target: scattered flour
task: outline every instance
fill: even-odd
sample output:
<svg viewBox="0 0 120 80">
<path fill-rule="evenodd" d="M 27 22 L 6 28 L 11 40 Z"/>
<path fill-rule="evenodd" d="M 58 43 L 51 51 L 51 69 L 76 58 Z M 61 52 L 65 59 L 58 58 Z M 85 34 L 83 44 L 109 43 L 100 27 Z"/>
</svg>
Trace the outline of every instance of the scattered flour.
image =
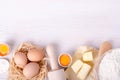
<svg viewBox="0 0 120 80">
<path fill-rule="evenodd" d="M 104 54 L 106 54 L 103 58 L 101 62 L 99 67 L 99 71 L 98 76 L 99 74 L 99 80 L 120 80 L 120 49 L 115 49 L 111 50 L 106 53 Z"/>
<path fill-rule="evenodd" d="M 3 73 L 8 71 L 9 67 L 9 62 L 5 59 L 0 59 L 0 73 Z"/>
</svg>

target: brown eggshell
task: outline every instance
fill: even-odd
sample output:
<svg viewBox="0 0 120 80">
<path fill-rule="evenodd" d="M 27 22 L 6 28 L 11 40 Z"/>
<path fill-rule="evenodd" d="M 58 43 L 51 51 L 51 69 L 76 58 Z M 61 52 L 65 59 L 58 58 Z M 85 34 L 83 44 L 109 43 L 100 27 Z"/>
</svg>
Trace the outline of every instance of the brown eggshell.
<svg viewBox="0 0 120 80">
<path fill-rule="evenodd" d="M 39 73 L 40 68 L 38 63 L 32 62 L 29 63 L 24 67 L 23 72 L 24 76 L 28 79 L 30 79 Z"/>
<path fill-rule="evenodd" d="M 29 60 L 32 61 L 38 61 L 42 60 L 45 55 L 44 51 L 42 50 L 44 49 L 38 49 L 34 48 L 30 50 L 29 51 L 27 55 Z"/>
<path fill-rule="evenodd" d="M 18 52 L 17 52 L 14 57 L 15 64 L 19 67 L 21 68 L 25 68 L 24 67 L 27 63 L 28 59 L 27 61 L 27 57 L 24 53 Z"/>
</svg>

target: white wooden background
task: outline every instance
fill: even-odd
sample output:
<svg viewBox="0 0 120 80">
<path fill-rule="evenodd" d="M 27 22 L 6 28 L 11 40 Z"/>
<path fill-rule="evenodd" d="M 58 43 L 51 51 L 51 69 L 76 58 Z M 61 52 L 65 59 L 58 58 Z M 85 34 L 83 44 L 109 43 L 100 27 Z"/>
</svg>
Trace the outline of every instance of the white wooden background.
<svg viewBox="0 0 120 80">
<path fill-rule="evenodd" d="M 73 51 L 78 47 L 85 44 L 94 46 L 98 48 L 98 47 L 102 41 L 106 40 L 110 40 L 112 43 L 114 47 L 120 47 L 120 18 L 120 0 L 69 0 L 0 0 L 0 42 L 6 42 L 10 45 L 11 49 L 11 53 L 7 56 L 4 58 L 11 58 L 12 52 L 19 43 L 25 41 L 33 41 L 45 46 L 46 45 L 50 43 L 53 43 L 57 45 L 58 50 L 58 54 L 62 52 L 68 52 L 72 54 Z M 6 80 L 6 74 L 0 74 L 0 80 Z"/>
</svg>

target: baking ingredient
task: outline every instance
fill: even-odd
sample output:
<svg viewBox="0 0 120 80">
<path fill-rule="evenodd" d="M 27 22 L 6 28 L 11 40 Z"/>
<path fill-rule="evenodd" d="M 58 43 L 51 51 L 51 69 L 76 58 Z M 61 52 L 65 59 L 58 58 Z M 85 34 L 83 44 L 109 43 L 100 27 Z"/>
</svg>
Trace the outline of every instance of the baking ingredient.
<svg viewBox="0 0 120 80">
<path fill-rule="evenodd" d="M 93 61 L 93 53 L 91 52 L 87 52 L 83 54 L 83 61 Z"/>
<path fill-rule="evenodd" d="M 104 42 L 100 45 L 99 54 L 100 55 L 104 54 L 105 52 L 113 48 L 112 47 L 112 46 L 110 42 L 106 41 Z"/>
<path fill-rule="evenodd" d="M 28 60 L 27 61 L 27 57 L 24 53 L 20 52 L 16 52 L 14 58 L 15 63 L 18 67 L 22 68 L 26 65 Z"/>
<path fill-rule="evenodd" d="M 65 69 L 59 69 L 57 70 L 48 72 L 48 79 L 51 80 L 66 80 L 66 76 L 64 70 Z"/>
<path fill-rule="evenodd" d="M 29 63 L 24 67 L 23 72 L 24 76 L 28 79 L 30 79 L 39 73 L 40 68 L 39 64 L 34 62 L 31 62 Z"/>
<path fill-rule="evenodd" d="M 89 46 L 82 46 L 78 48 L 75 52 L 72 58 L 72 62 L 73 62 L 72 66 L 77 60 L 82 60 L 80 61 L 84 62 L 84 65 L 86 63 L 87 65 L 88 63 L 91 68 L 89 71 L 89 72 L 86 77 L 85 80 L 97 80 L 95 74 L 96 76 L 95 70 L 95 66 L 94 66 L 96 63 L 96 59 L 98 56 L 98 50 L 96 48 Z M 81 66 L 81 69 L 76 73 L 78 74 L 75 73 L 71 67 L 68 67 L 65 72 L 68 79 L 69 80 L 80 80 L 77 76 L 80 71 L 82 68 Z M 92 52 L 93 54 L 92 53 L 93 57 L 93 61 L 89 62 L 82 61 L 83 59 L 83 55 L 87 52 Z"/>
<path fill-rule="evenodd" d="M 48 45 L 46 48 L 46 51 L 48 55 L 50 63 L 51 71 L 48 72 L 48 79 L 51 80 L 57 80 L 55 79 L 60 80 L 66 80 L 66 78 L 65 74 L 64 69 L 59 69 L 58 67 L 56 55 L 54 47 L 52 45 Z"/>
<path fill-rule="evenodd" d="M 9 52 L 9 46 L 8 45 L 3 43 L 4 44 L 0 44 L 0 56 L 4 56 L 8 54 Z"/>
<path fill-rule="evenodd" d="M 30 49 L 27 55 L 29 60 L 32 61 L 39 61 L 43 59 L 45 55 L 44 51 L 42 50 L 44 49 L 40 49 L 35 48 L 31 49 Z"/>
<path fill-rule="evenodd" d="M 77 77 L 81 80 L 85 80 L 85 79 L 90 71 L 91 67 L 91 66 L 85 63 L 84 63 L 81 69 L 78 73 Z"/>
<path fill-rule="evenodd" d="M 47 51 L 48 57 L 50 62 L 51 70 L 57 70 L 58 68 L 58 64 L 56 55 L 54 47 L 52 45 L 48 45 L 46 48 L 46 53 Z"/>
<path fill-rule="evenodd" d="M 89 51 L 94 49 L 92 48 L 94 47 L 86 46 L 83 46 L 79 47 L 76 51 L 76 53 L 84 54 L 84 53 Z"/>
<path fill-rule="evenodd" d="M 99 80 L 120 80 L 120 49 L 112 49 L 114 50 L 109 50 L 109 51 L 105 53 L 105 55 L 101 61 L 100 65 L 99 66 Z"/>
<path fill-rule="evenodd" d="M 84 63 L 80 60 L 78 60 L 74 62 L 71 67 L 74 72 L 77 73 L 81 68 L 83 64 Z"/>
<path fill-rule="evenodd" d="M 45 76 L 46 77 L 48 72 L 47 63 L 47 59 L 42 59 L 41 61 L 37 62 L 34 63 L 39 64 L 40 70 L 39 68 L 38 74 L 37 74 L 33 77 L 31 79 L 27 79 L 24 75 L 23 77 L 23 70 L 25 67 L 22 69 L 16 66 L 14 58 L 14 56 L 13 56 L 10 62 L 9 72 L 8 79 L 11 80 L 45 80 Z M 27 53 L 30 49 L 38 47 L 38 46 L 35 45 L 27 42 L 24 42 L 20 44 L 14 52 L 13 54 L 14 54 L 15 56 L 16 52 L 21 52 L 27 55 Z M 32 69 L 28 71 L 30 74 L 31 70 L 34 70 Z M 28 61 L 28 65 L 30 62 L 31 61 Z M 34 66 L 33 68 L 35 69 Z"/>
<path fill-rule="evenodd" d="M 0 73 L 7 72 L 9 68 L 9 62 L 5 59 L 0 59 Z"/>
<path fill-rule="evenodd" d="M 67 67 L 71 64 L 72 60 L 71 56 L 68 54 L 64 53 L 60 55 L 58 59 L 59 64 L 63 67 Z"/>
</svg>

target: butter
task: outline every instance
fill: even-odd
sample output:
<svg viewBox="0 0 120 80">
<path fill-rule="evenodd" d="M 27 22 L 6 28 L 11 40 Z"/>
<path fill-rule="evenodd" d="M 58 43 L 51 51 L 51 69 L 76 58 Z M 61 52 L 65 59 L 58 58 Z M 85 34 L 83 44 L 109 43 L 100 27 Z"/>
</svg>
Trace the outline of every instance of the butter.
<svg viewBox="0 0 120 80">
<path fill-rule="evenodd" d="M 81 53 L 82 54 L 88 50 L 88 46 L 82 46 L 78 48 L 76 52 L 79 53 Z"/>
<path fill-rule="evenodd" d="M 81 68 L 83 64 L 84 63 L 80 60 L 76 60 L 78 61 L 75 61 L 71 67 L 74 72 L 77 73 Z"/>
<path fill-rule="evenodd" d="M 93 61 L 93 53 L 91 52 L 87 52 L 83 54 L 83 61 Z"/>
<path fill-rule="evenodd" d="M 91 68 L 91 66 L 85 63 L 84 63 L 81 69 L 78 73 L 77 77 L 81 80 L 85 80 L 85 79 L 87 76 Z"/>
</svg>

